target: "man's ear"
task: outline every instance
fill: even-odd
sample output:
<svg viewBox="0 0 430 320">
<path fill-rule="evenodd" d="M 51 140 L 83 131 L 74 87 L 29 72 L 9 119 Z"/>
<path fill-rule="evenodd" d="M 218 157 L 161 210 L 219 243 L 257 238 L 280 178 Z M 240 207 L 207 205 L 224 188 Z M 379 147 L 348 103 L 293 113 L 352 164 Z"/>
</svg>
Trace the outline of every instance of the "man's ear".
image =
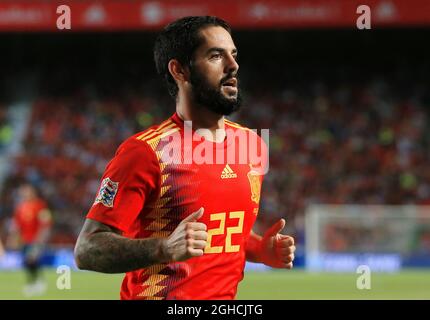
<svg viewBox="0 0 430 320">
<path fill-rule="evenodd" d="M 168 69 L 173 78 L 176 82 L 184 82 L 189 81 L 189 70 L 188 68 L 184 68 L 179 61 L 175 59 L 171 59 L 168 64 Z"/>
</svg>

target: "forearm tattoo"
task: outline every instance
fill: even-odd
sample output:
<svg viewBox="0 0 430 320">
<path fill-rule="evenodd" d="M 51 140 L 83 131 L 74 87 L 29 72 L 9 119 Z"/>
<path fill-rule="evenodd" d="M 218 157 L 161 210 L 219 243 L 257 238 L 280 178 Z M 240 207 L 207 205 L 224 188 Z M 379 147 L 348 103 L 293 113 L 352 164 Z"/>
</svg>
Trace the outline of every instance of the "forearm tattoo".
<svg viewBox="0 0 430 320">
<path fill-rule="evenodd" d="M 80 240 L 76 250 L 76 255 L 79 267 L 83 269 L 106 273 L 123 273 L 140 269 L 156 264 L 163 263 L 163 258 L 161 246 L 161 239 L 156 238 L 142 239 L 132 239 L 126 238 L 118 234 L 111 232 L 99 232 L 88 235 Z"/>
</svg>

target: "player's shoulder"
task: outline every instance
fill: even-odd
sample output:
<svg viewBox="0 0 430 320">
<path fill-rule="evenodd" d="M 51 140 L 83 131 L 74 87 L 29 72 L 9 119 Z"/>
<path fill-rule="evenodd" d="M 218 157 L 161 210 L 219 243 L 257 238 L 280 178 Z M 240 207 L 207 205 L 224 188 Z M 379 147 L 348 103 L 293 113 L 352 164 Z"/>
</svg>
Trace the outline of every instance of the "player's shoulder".
<svg viewBox="0 0 430 320">
<path fill-rule="evenodd" d="M 228 119 L 224 118 L 224 122 L 226 127 L 226 129 L 231 129 L 235 131 L 244 132 L 251 134 L 255 134 L 257 133 L 253 130 L 247 127 L 236 122 L 234 122 Z"/>
<path fill-rule="evenodd" d="M 171 118 L 168 119 L 157 125 L 155 125 L 139 133 L 134 135 L 132 138 L 140 143 L 145 143 L 148 145 L 152 146 L 161 139 L 173 134 L 176 132 L 180 131 L 180 126 Z"/>
<path fill-rule="evenodd" d="M 234 130 L 248 131 L 251 130 L 247 127 L 240 124 L 236 122 L 234 122 L 226 118 L 224 118 L 224 122 L 226 126 L 226 128 L 230 128 Z"/>
<path fill-rule="evenodd" d="M 236 122 L 234 122 L 228 119 L 224 118 L 224 122 L 226 127 L 226 129 L 230 129 L 236 132 L 245 133 L 250 136 L 252 136 L 259 140 L 261 139 L 261 138 L 256 131 L 249 128 Z"/>
<path fill-rule="evenodd" d="M 178 124 L 173 121 L 172 118 L 170 118 L 160 123 L 150 127 L 131 136 L 122 143 L 118 149 L 116 153 L 126 151 L 135 150 L 139 152 L 154 150 L 153 145 L 158 141 L 163 138 L 180 130 Z"/>
</svg>

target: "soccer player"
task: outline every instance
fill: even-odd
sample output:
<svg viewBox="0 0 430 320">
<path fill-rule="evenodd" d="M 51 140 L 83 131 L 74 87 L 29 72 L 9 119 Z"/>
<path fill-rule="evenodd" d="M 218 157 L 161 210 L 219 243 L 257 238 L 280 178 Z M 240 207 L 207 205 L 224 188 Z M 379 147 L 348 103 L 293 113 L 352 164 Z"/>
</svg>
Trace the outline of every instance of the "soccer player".
<svg viewBox="0 0 430 320">
<path fill-rule="evenodd" d="M 51 213 L 45 201 L 40 198 L 35 188 L 29 184 L 22 184 L 18 190 L 19 200 L 14 213 L 8 241 L 9 246 L 16 247 L 21 243 L 24 262 L 24 266 L 27 276 L 27 283 L 24 289 L 24 294 L 28 296 L 39 295 L 44 293 L 46 289 L 46 285 L 42 277 L 40 270 L 41 269 L 40 260 L 49 237 L 52 223 Z"/>
<path fill-rule="evenodd" d="M 126 273 L 120 295 L 122 299 L 235 299 L 239 281 L 243 278 L 245 261 L 259 262 L 277 268 L 292 268 L 295 248 L 293 238 L 279 233 L 286 223 L 282 218 L 261 236 L 251 230 L 258 213 L 262 179 L 267 167 L 267 157 L 249 157 L 247 161 L 238 161 L 237 156 L 247 156 L 249 152 L 235 137 L 244 136 L 255 141 L 264 156 L 266 148 L 261 138 L 253 131 L 224 118 L 239 109 L 241 102 L 238 79 L 237 49 L 232 39 L 229 24 L 216 17 L 203 16 L 182 18 L 168 25 L 160 34 L 155 43 L 154 56 L 158 72 L 166 81 L 169 93 L 176 101 L 176 112 L 167 120 L 127 139 L 118 149 L 112 161 L 107 165 L 97 196 L 88 214 L 75 248 L 75 258 L 79 268 L 107 273 Z M 215 158 L 215 154 L 220 156 L 212 162 L 206 160 Z M 190 143 L 190 131 L 193 139 Z"/>
</svg>

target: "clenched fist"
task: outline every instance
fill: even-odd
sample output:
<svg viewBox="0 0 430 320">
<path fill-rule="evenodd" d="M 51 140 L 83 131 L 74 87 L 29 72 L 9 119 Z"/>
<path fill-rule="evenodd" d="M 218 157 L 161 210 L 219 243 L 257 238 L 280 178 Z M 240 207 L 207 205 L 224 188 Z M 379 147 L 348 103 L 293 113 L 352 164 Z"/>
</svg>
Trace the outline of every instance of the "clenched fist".
<svg viewBox="0 0 430 320">
<path fill-rule="evenodd" d="M 169 262 L 174 261 L 183 261 L 193 257 L 202 256 L 206 247 L 207 233 L 207 226 L 203 223 L 196 221 L 203 216 L 204 209 L 200 208 L 199 210 L 191 214 L 182 221 L 180 223 L 168 238 L 163 241 L 163 251 L 165 256 Z"/>
</svg>

